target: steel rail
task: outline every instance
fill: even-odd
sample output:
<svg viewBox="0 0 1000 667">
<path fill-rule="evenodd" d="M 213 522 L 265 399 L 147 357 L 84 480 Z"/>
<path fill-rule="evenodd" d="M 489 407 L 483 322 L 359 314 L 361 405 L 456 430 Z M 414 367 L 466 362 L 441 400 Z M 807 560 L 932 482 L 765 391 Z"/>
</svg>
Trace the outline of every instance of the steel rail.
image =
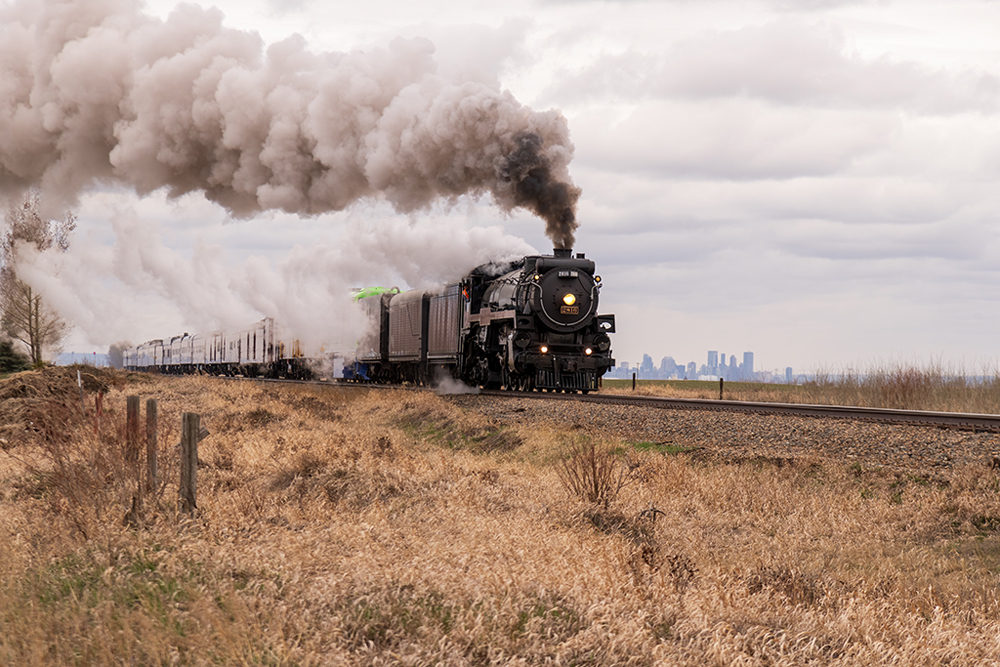
<svg viewBox="0 0 1000 667">
<path fill-rule="evenodd" d="M 481 390 L 481 395 L 556 400 L 571 400 L 583 402 L 637 406 L 660 409 L 701 410 L 799 416 L 806 417 L 856 420 L 966 430 L 1000 432 L 1000 415 L 875 408 L 848 406 L 756 402 L 710 399 L 649 397 L 621 395 L 517 392 L 490 390 Z"/>
</svg>

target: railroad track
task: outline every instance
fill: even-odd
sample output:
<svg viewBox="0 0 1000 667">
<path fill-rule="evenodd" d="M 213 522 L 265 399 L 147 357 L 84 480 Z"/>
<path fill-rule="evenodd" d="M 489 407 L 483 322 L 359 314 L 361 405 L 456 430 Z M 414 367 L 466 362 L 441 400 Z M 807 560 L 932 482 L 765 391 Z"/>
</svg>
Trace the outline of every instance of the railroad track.
<svg viewBox="0 0 1000 667">
<path fill-rule="evenodd" d="M 1000 432 L 1000 415 L 872 408 L 849 406 L 755 402 L 711 399 L 651 397 L 622 394 L 584 394 L 543 392 L 520 392 L 480 389 L 477 394 L 484 396 L 574 401 L 607 404 L 629 405 L 661 409 L 697 410 L 781 415 L 901 424 L 984 432 Z M 363 383 L 328 381 L 264 380 L 271 382 L 302 383 L 315 385 L 377 389 L 400 389 L 400 385 L 383 385 Z M 416 387 L 405 387 L 412 389 L 423 389 Z"/>
</svg>

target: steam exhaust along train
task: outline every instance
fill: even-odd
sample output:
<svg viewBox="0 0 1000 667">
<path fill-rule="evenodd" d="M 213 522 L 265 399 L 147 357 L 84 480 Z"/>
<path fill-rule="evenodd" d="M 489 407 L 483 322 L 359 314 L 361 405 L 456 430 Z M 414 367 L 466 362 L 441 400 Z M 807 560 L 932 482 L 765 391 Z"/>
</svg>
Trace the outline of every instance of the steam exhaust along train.
<svg viewBox="0 0 1000 667">
<path fill-rule="evenodd" d="M 151 341 L 125 351 L 125 368 L 175 373 L 203 371 L 214 374 L 275 377 L 307 377 L 315 366 L 335 360 L 333 376 L 391 383 L 408 382 L 427 384 L 453 377 L 475 387 L 586 392 L 598 389 L 600 377 L 614 365 L 609 334 L 615 331 L 615 315 L 597 315 L 601 278 L 595 272 L 595 262 L 567 249 L 555 249 L 553 255 L 527 256 L 511 262 L 479 266 L 458 282 L 433 290 L 414 290 L 400 293 L 397 289 L 373 288 L 361 291 L 354 297 L 370 318 L 370 329 L 355 350 L 333 355 L 316 350 L 305 350 L 294 340 L 284 340 L 269 317 L 242 331 L 176 337 L 168 341 Z"/>
</svg>

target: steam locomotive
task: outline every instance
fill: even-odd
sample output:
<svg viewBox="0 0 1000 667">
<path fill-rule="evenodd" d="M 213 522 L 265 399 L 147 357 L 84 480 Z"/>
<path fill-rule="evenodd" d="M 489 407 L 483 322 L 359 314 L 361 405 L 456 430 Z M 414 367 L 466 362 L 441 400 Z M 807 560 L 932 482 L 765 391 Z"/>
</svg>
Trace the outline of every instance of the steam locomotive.
<svg viewBox="0 0 1000 667">
<path fill-rule="evenodd" d="M 305 350 L 295 341 L 283 336 L 269 317 L 243 331 L 177 337 L 168 341 L 151 341 L 125 351 L 125 365 L 128 369 L 179 373 L 199 371 L 250 376 L 305 377 L 320 358 L 335 360 L 335 377 L 393 383 L 429 384 L 453 377 L 470 385 L 492 388 L 585 392 L 596 390 L 604 373 L 614 365 L 609 334 L 615 331 L 615 315 L 597 315 L 601 279 L 592 260 L 566 249 L 555 249 L 552 255 L 527 256 L 511 262 L 480 265 L 458 282 L 433 290 L 414 290 L 402 293 L 395 289 L 372 288 L 359 291 L 354 299 L 370 318 L 370 330 L 351 355 L 333 355 L 317 350 Z"/>
</svg>

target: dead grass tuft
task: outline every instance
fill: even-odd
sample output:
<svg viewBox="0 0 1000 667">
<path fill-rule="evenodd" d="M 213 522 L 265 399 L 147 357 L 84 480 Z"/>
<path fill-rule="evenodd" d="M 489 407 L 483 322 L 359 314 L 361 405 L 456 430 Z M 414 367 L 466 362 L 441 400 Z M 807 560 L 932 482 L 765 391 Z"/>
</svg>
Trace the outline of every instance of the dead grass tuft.
<svg viewBox="0 0 1000 667">
<path fill-rule="evenodd" d="M 624 486 L 630 481 L 631 475 L 628 468 L 611 448 L 599 446 L 587 438 L 571 446 L 569 453 L 556 467 L 559 479 L 565 489 L 572 495 L 586 502 L 596 504 L 606 509 L 615 501 Z"/>
</svg>

